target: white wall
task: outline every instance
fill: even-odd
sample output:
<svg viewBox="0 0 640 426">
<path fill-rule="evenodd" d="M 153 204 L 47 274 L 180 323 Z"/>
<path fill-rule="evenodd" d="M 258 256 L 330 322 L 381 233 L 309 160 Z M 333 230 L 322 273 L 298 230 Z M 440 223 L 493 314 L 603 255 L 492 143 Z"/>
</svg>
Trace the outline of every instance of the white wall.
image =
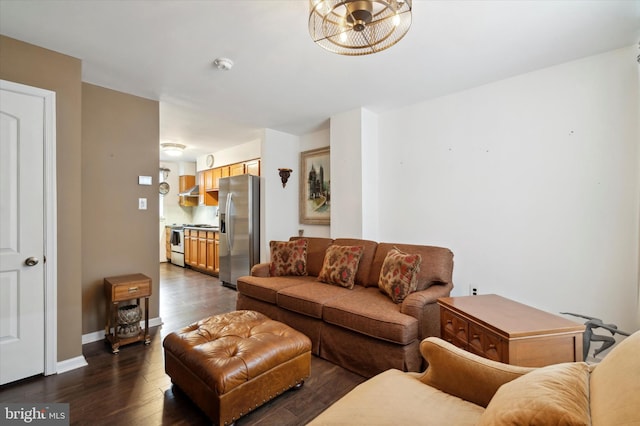
<svg viewBox="0 0 640 426">
<path fill-rule="evenodd" d="M 160 167 L 170 169 L 166 180 L 170 186 L 170 191 L 159 199 L 164 206 L 164 217 L 160 218 L 159 234 L 160 244 L 160 249 L 159 258 L 161 262 L 166 261 L 165 248 L 166 241 L 165 234 L 165 225 L 189 223 L 192 223 L 192 210 L 195 207 L 183 207 L 179 205 L 178 197 L 179 189 L 179 178 L 180 172 L 185 170 L 185 165 L 178 162 L 168 162 L 164 161 L 160 163 Z M 155 176 L 153 179 L 154 185 L 160 184 Z"/>
<path fill-rule="evenodd" d="M 378 116 L 370 111 L 363 109 L 361 116 L 361 133 L 362 137 L 361 146 L 362 180 L 362 238 L 376 241 L 380 241 L 379 205 L 385 201 L 385 197 L 381 193 L 379 180 L 380 172 L 379 167 L 380 161 L 379 157 L 378 120 Z"/>
<path fill-rule="evenodd" d="M 380 203 L 380 240 L 447 246 L 455 253 L 454 295 L 467 294 L 470 283 L 479 288 L 480 293 L 496 293 L 553 312 L 568 311 L 595 316 L 629 331 L 638 329 L 639 160 L 638 66 L 635 47 L 629 47 L 512 78 L 379 115 L 379 186 L 385 200 Z"/>
<path fill-rule="evenodd" d="M 330 153 L 331 171 L 331 238 L 362 238 L 362 153 L 361 149 L 362 139 L 362 109 L 357 109 L 340 114 L 331 117 L 330 129 L 331 149 Z"/>
<path fill-rule="evenodd" d="M 269 244 L 270 240 L 285 241 L 298 232 L 298 177 L 299 137 L 270 129 L 265 129 L 261 147 L 262 157 L 261 172 L 261 260 L 265 262 L 270 260 Z M 283 189 L 278 170 L 280 168 L 289 168 L 294 170 L 287 184 Z"/>
<path fill-rule="evenodd" d="M 214 163 L 213 168 L 219 167 L 262 157 L 261 148 L 261 140 L 258 139 L 212 153 L 214 156 Z M 209 168 L 206 164 L 206 159 L 207 155 L 198 156 L 196 163 L 197 163 L 196 167 L 197 171 L 205 170 Z"/>
</svg>

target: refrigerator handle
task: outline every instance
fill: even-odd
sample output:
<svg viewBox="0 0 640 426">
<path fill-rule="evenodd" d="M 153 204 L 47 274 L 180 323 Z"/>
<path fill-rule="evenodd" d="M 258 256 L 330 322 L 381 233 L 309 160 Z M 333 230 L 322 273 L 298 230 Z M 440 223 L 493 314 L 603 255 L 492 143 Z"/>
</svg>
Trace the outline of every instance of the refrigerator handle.
<svg viewBox="0 0 640 426">
<path fill-rule="evenodd" d="M 233 227 L 232 225 L 233 221 L 231 217 L 232 192 L 227 193 L 226 208 L 225 212 L 227 221 L 227 230 L 226 234 L 227 244 L 230 253 L 232 251 L 233 231 Z"/>
</svg>

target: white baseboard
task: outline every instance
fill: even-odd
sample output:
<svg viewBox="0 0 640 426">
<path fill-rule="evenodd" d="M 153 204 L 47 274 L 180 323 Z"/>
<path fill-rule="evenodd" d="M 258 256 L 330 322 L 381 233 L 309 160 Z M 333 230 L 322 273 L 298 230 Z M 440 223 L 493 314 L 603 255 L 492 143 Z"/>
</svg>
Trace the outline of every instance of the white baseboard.
<svg viewBox="0 0 640 426">
<path fill-rule="evenodd" d="M 98 331 L 82 335 L 82 345 L 102 340 L 105 338 L 105 331 L 103 330 Z M 149 327 L 159 326 L 163 324 L 163 323 L 160 317 L 156 317 L 149 320 Z M 141 328 L 145 328 L 145 322 L 143 319 L 140 323 Z"/>
<path fill-rule="evenodd" d="M 56 370 L 56 374 L 60 374 L 79 368 L 84 367 L 88 365 L 84 356 L 80 356 L 72 358 L 58 362 L 57 361 Z"/>
</svg>

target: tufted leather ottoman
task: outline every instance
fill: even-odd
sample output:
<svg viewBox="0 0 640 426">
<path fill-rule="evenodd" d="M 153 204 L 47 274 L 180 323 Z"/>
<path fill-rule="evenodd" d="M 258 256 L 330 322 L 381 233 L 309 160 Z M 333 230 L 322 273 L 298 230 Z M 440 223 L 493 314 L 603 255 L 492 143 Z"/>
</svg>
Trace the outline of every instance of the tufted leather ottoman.
<svg viewBox="0 0 640 426">
<path fill-rule="evenodd" d="M 163 342 L 165 357 L 165 370 L 173 382 L 203 410 L 215 424 L 227 425 L 278 395 L 293 387 L 299 387 L 310 374 L 311 343 L 308 337 L 286 325 L 272 320 L 260 313 L 252 311 L 235 311 L 201 320 L 167 336 Z"/>
</svg>

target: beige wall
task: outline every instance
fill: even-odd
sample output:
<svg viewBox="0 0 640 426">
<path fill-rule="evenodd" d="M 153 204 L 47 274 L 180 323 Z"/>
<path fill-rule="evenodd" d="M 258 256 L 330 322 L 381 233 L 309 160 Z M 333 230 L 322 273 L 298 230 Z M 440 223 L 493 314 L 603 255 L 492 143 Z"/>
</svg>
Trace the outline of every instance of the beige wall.
<svg viewBox="0 0 640 426">
<path fill-rule="evenodd" d="M 58 362 L 82 355 L 81 332 L 81 228 L 82 217 L 80 193 L 81 189 L 81 61 L 77 59 L 0 35 L 0 78 L 6 80 L 46 89 L 56 91 L 57 161 L 57 192 L 58 212 L 57 219 L 58 241 L 58 292 L 57 296 L 58 314 Z"/>
<path fill-rule="evenodd" d="M 159 102 L 138 97 L 89 84 L 82 83 L 82 307 L 82 333 L 86 334 L 104 329 L 105 305 L 103 291 L 103 277 L 133 273 L 142 273 L 152 278 L 153 293 L 150 303 L 150 318 L 159 317 L 159 265 L 158 261 L 159 241 L 158 235 L 159 213 L 158 177 L 159 165 Z M 151 186 L 138 185 L 138 176 L 151 176 L 154 182 Z M 138 198 L 147 198 L 148 210 L 138 210 Z"/>
</svg>

